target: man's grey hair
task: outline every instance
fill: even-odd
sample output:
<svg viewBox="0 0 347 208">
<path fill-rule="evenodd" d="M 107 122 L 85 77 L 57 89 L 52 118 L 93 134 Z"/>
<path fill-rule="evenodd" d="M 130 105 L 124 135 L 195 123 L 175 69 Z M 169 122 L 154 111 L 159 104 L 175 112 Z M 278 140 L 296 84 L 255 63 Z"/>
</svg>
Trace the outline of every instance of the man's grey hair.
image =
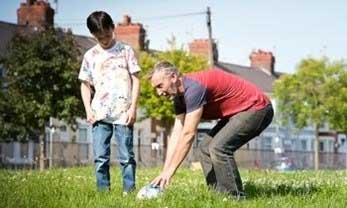
<svg viewBox="0 0 347 208">
<path fill-rule="evenodd" d="M 155 64 L 152 71 L 148 74 L 148 79 L 151 79 L 154 74 L 154 73 L 163 72 L 167 75 L 176 74 L 178 76 L 180 76 L 181 75 L 178 70 L 176 66 L 173 64 L 167 61 L 160 61 Z"/>
</svg>

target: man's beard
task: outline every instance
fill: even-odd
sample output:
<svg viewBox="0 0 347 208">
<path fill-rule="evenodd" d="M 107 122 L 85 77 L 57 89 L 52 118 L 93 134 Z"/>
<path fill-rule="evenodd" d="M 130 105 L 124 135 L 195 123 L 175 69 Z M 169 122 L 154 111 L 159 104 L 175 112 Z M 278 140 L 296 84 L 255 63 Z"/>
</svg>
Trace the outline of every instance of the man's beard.
<svg viewBox="0 0 347 208">
<path fill-rule="evenodd" d="M 167 99 L 173 100 L 177 94 L 177 89 L 174 83 L 172 83 L 170 89 L 171 93 L 169 93 L 167 97 L 169 98 Z"/>
</svg>

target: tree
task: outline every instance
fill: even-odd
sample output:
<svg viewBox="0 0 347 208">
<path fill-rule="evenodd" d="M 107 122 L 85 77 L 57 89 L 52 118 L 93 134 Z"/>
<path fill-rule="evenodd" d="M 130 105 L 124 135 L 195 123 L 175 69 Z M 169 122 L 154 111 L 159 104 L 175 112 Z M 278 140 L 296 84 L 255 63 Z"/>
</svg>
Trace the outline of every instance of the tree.
<svg viewBox="0 0 347 208">
<path fill-rule="evenodd" d="M 6 74 L 4 82 L 5 89 L 1 90 L 1 97 L 5 98 L 0 101 L 1 124 L 0 127 L 0 138 L 11 140 L 17 140 L 24 141 L 33 138 L 39 138 L 40 146 L 40 169 L 44 168 L 44 159 L 45 129 L 50 117 L 58 118 L 65 121 L 70 124 L 75 124 L 75 118 L 83 114 L 81 101 L 79 91 L 80 84 L 77 78 L 80 64 L 79 58 L 80 52 L 75 43 L 72 34 L 53 29 L 27 34 L 16 34 L 10 42 L 6 56 L 2 58 L 1 62 L 6 70 Z"/>
<path fill-rule="evenodd" d="M 326 88 L 333 92 L 334 94 L 326 99 L 327 106 L 327 110 L 329 114 L 329 122 L 332 128 L 338 131 L 342 132 L 346 134 L 347 132 L 347 65 L 341 61 L 336 63 L 330 68 L 330 72 L 332 77 L 326 84 Z"/>
<path fill-rule="evenodd" d="M 275 82 L 274 89 L 274 96 L 277 100 L 278 111 L 284 124 L 291 121 L 299 128 L 303 128 L 309 124 L 313 124 L 315 131 L 315 169 L 319 169 L 319 127 L 323 124 L 332 120 L 331 112 L 336 110 L 341 103 L 332 101 L 336 95 L 336 87 L 331 87 L 334 82 L 338 80 L 336 76 L 341 69 L 340 65 L 337 63 L 332 63 L 326 58 L 317 59 L 309 58 L 301 61 L 297 69 L 297 73 L 285 75 Z"/>
</svg>

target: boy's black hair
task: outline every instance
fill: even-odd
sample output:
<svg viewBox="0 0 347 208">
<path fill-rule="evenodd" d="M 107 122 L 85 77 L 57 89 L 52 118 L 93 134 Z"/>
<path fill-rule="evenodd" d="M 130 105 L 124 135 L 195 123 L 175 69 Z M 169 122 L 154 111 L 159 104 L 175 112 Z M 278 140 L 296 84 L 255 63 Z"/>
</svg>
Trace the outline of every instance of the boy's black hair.
<svg viewBox="0 0 347 208">
<path fill-rule="evenodd" d="M 101 32 L 108 29 L 114 29 L 114 24 L 112 19 L 110 15 L 103 11 L 95 11 L 88 16 L 87 21 L 87 26 L 90 32 L 90 33 L 94 34 L 95 33 Z"/>
</svg>

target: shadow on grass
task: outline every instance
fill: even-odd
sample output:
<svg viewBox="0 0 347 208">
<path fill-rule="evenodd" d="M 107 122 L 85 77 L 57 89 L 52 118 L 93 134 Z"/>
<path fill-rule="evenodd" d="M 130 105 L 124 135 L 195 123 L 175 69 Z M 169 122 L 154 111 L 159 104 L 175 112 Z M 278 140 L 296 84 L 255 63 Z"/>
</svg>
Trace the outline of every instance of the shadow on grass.
<svg viewBox="0 0 347 208">
<path fill-rule="evenodd" d="M 251 183 L 246 183 L 244 186 L 246 194 L 248 199 L 263 197 L 283 196 L 289 195 L 294 196 L 307 196 L 319 191 L 319 188 L 316 186 L 300 186 L 296 187 L 292 185 L 280 184 L 276 186 L 270 185 L 264 185 L 266 184 L 260 185 L 256 184 L 249 182 Z"/>
</svg>

